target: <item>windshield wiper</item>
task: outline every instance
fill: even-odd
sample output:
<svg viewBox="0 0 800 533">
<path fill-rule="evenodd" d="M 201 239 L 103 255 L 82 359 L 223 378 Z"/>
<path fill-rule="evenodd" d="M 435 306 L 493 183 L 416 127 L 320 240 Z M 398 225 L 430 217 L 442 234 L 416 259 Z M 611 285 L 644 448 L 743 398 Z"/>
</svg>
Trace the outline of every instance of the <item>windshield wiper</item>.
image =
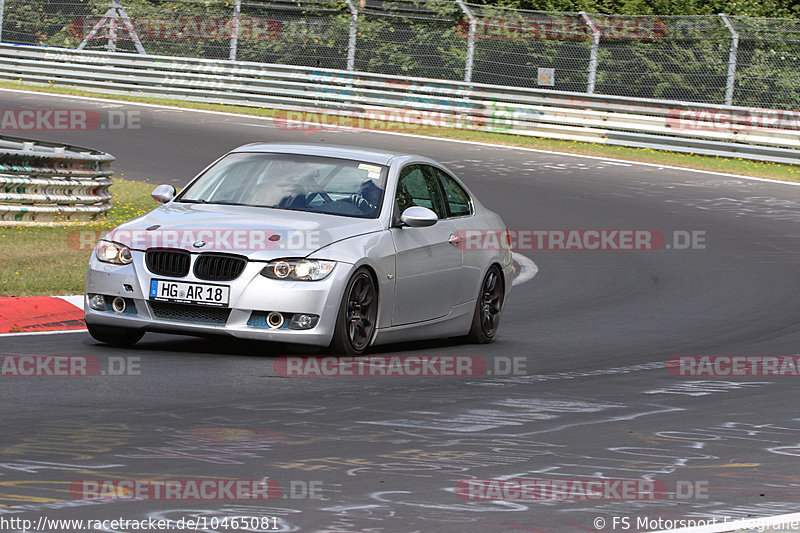
<svg viewBox="0 0 800 533">
<path fill-rule="evenodd" d="M 236 202 L 218 201 L 206 201 L 203 203 L 221 205 L 243 206 L 252 206 L 252 204 L 240 203 Z"/>
<path fill-rule="evenodd" d="M 215 205 L 222 205 L 245 206 L 250 206 L 251 204 L 233 202 L 221 201 L 210 201 L 203 199 L 182 199 L 178 201 L 181 203 L 189 203 Z"/>
</svg>

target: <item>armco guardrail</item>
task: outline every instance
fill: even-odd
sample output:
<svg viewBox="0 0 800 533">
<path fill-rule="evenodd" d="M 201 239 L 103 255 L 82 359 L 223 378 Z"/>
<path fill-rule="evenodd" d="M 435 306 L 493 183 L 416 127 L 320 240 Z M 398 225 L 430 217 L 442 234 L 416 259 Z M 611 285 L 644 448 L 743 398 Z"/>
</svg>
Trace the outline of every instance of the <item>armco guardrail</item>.
<svg viewBox="0 0 800 533">
<path fill-rule="evenodd" d="M 110 163 L 115 158 L 108 154 L 88 149 L 3 136 L 0 140 L 0 225 L 30 225 L 40 223 L 58 223 L 79 222 L 93 220 L 111 208 L 109 187 L 112 183 Z"/>
<path fill-rule="evenodd" d="M 322 68 L 522 87 L 741 106 L 792 109 L 800 108 L 800 18 L 774 18 L 789 15 L 788 2 L 780 2 L 769 10 L 773 18 L 712 14 L 696 15 L 611 14 L 522 10 L 469 0 L 234 0 L 230 1 L 182 0 L 137 1 L 131 0 L 54 1 L 1 0 L 0 13 L 3 43 L 156 55 L 316 66 Z M 737 11 L 734 2 L 720 2 Z M 525 2 L 541 6 L 547 2 Z"/>
<path fill-rule="evenodd" d="M 81 51 L 52 48 L 0 45 L 0 79 L 71 86 L 104 93 L 144 95 L 196 101 L 274 108 L 280 110 L 274 121 L 282 128 L 357 126 L 373 120 L 389 120 L 398 124 L 397 130 L 409 131 L 430 125 L 541 137 L 668 150 L 691 153 L 796 164 L 800 164 L 800 112 L 628 98 L 381 75 L 282 65 Z"/>
</svg>

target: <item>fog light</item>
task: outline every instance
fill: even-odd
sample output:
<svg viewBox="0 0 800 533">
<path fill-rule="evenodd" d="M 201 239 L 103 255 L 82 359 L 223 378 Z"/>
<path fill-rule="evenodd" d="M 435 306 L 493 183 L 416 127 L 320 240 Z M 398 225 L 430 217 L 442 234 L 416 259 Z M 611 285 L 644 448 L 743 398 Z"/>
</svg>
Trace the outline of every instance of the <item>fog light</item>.
<svg viewBox="0 0 800 533">
<path fill-rule="evenodd" d="M 126 303 L 124 299 L 120 297 L 115 297 L 112 302 L 112 308 L 115 312 L 120 313 L 124 313 L 126 309 Z"/>
<path fill-rule="evenodd" d="M 101 311 L 105 311 L 106 307 L 105 296 L 98 294 L 89 294 L 88 299 L 89 307 L 94 310 Z"/>
<path fill-rule="evenodd" d="M 284 321 L 283 315 L 277 312 L 272 312 L 267 315 L 266 321 L 268 326 L 272 329 L 278 329 L 283 325 Z"/>
<path fill-rule="evenodd" d="M 289 328 L 297 330 L 310 329 L 316 326 L 319 318 L 320 317 L 316 315 L 302 314 L 294 314 L 289 324 Z"/>
</svg>

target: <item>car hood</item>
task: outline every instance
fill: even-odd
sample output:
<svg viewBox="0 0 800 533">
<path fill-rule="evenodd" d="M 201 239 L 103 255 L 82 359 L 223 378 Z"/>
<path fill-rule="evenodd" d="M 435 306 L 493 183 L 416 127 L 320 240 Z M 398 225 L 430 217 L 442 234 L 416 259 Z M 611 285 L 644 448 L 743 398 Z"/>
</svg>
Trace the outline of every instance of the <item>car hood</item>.
<svg viewBox="0 0 800 533">
<path fill-rule="evenodd" d="M 366 219 L 279 209 L 223 205 L 195 204 L 173 202 L 160 207 L 145 215 L 122 224 L 104 237 L 141 251 L 151 248 L 176 248 L 196 252 L 222 252 L 243 255 L 252 260 L 269 260 L 281 257 L 304 257 L 335 242 L 351 237 L 382 230 L 382 225 L 378 219 Z"/>
</svg>

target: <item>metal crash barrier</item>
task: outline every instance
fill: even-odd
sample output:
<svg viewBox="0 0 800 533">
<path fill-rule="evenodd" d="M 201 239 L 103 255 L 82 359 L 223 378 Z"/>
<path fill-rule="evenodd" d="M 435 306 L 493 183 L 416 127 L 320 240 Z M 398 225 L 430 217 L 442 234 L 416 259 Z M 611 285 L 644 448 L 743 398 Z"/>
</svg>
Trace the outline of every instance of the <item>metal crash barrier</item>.
<svg viewBox="0 0 800 533">
<path fill-rule="evenodd" d="M 115 158 L 103 152 L 66 145 L 2 136 L 0 140 L 0 225 L 26 225 L 83 222 L 95 220 L 111 208 L 111 194 L 108 189 L 112 185 L 110 164 Z"/>
<path fill-rule="evenodd" d="M 800 164 L 800 111 L 762 109 L 524 88 L 283 65 L 35 47 L 0 45 L 0 79 L 71 87 L 108 94 L 123 94 L 276 109 L 274 123 L 278 128 L 369 127 L 381 120 L 395 125 L 374 127 L 410 133 L 432 126 L 662 150 L 781 163 Z"/>
</svg>

